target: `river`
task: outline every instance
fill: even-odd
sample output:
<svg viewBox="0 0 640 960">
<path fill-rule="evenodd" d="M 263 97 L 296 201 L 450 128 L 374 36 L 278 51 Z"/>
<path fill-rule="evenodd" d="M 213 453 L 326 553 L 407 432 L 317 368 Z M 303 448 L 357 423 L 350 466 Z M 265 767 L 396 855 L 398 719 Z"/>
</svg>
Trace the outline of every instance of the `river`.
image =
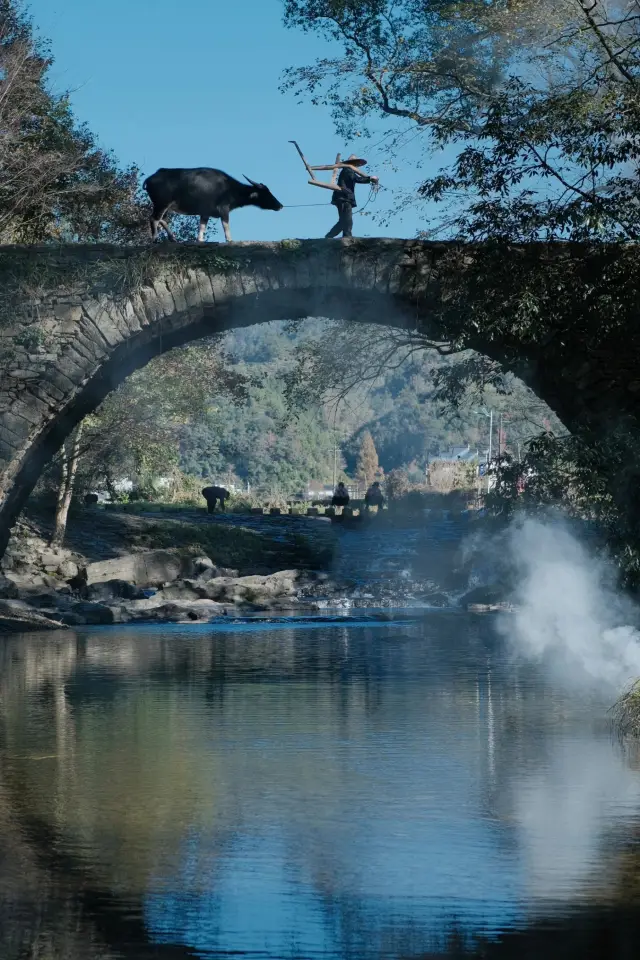
<svg viewBox="0 0 640 960">
<path fill-rule="evenodd" d="M 563 689 L 536 665 L 516 657 L 495 618 L 447 612 L 405 611 L 367 620 L 362 613 L 327 623 L 245 623 L 223 625 L 91 628 L 84 632 L 2 638 L 0 642 L 0 954 L 4 960 L 223 957 L 359 960 L 429 957 L 631 957 L 640 942 L 635 906 L 640 892 L 640 775 L 637 759 L 612 738 L 607 716 L 608 699 Z"/>
</svg>

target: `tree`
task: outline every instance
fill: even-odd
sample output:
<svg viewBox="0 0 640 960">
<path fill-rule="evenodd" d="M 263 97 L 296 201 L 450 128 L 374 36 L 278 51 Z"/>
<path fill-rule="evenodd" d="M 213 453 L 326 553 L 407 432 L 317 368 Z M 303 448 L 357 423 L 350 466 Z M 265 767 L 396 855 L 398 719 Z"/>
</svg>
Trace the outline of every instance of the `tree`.
<svg viewBox="0 0 640 960">
<path fill-rule="evenodd" d="M 141 235 L 146 215 L 137 194 L 139 179 L 137 168 L 120 168 L 113 155 L 100 148 L 88 128 L 75 120 L 67 95 L 54 95 L 48 87 L 48 74 L 53 61 L 47 46 L 35 33 L 32 23 L 19 0 L 0 0 L 0 241 L 28 243 L 52 240 L 108 240 L 126 242 Z"/>
<path fill-rule="evenodd" d="M 409 477 L 407 471 L 401 468 L 395 468 L 387 475 L 385 487 L 387 495 L 390 500 L 399 500 L 411 490 L 411 482 Z"/>
<path fill-rule="evenodd" d="M 469 388 L 502 387 L 504 362 L 518 373 L 518 356 L 526 347 L 528 383 L 545 382 L 547 396 L 567 385 L 549 383 L 548 368 L 571 370 L 578 347 L 589 357 L 584 370 L 570 374 L 577 385 L 588 374 L 596 385 L 598 372 L 609 389 L 598 394 L 617 397 L 615 423 L 607 403 L 595 403 L 588 384 L 565 403 L 565 424 L 573 435 L 531 447 L 548 491 L 585 513 L 590 490 L 600 490 L 592 510 L 608 531 L 623 529 L 623 537 L 612 535 L 620 561 L 633 571 L 640 541 L 640 458 L 636 452 L 640 421 L 632 372 L 638 363 L 637 293 L 640 282 L 636 252 L 619 241 L 636 240 L 640 233 L 640 5 L 637 0 L 558 0 L 534 5 L 527 2 L 414 4 L 408 0 L 290 0 L 284 7 L 288 24 L 327 34 L 342 48 L 337 57 L 289 72 L 286 83 L 330 105 L 343 134 L 371 133 L 380 117 L 396 117 L 399 125 L 388 134 L 394 150 L 402 149 L 403 136 L 423 134 L 425 150 L 446 147 L 455 159 L 445 170 L 423 182 L 412 203 L 426 202 L 431 223 L 426 235 L 442 234 L 476 244 L 472 258 L 453 248 L 439 275 L 447 296 L 437 320 L 451 351 L 459 353 L 459 362 L 439 369 L 435 382 L 442 398 L 461 405 Z M 580 241 L 583 247 L 568 246 L 560 259 L 525 254 L 515 270 L 505 262 L 505 242 Z M 472 331 L 494 347 L 492 359 L 464 355 Z"/>
<path fill-rule="evenodd" d="M 220 403 L 243 403 L 246 399 L 246 376 L 229 368 L 227 360 L 217 343 L 211 342 L 203 345 L 178 348 L 159 357 L 127 379 L 119 389 L 110 394 L 101 406 L 83 421 L 63 446 L 52 467 L 60 471 L 61 481 L 59 487 L 53 543 L 63 543 L 70 505 L 78 481 L 83 489 L 104 488 L 114 494 L 116 481 L 130 476 L 143 487 L 159 476 L 170 477 L 178 472 L 181 434 L 186 425 L 205 416 Z"/>
<path fill-rule="evenodd" d="M 356 471 L 356 478 L 362 481 L 368 488 L 377 476 L 380 470 L 376 448 L 370 432 L 367 430 L 363 433 L 358 459 Z"/>
<path fill-rule="evenodd" d="M 372 130 L 371 121 L 380 118 L 401 121 L 395 131 L 387 128 L 385 141 L 401 148 L 407 131 L 416 125 L 427 132 L 436 126 L 471 131 L 480 122 L 483 110 L 511 64 L 521 64 L 527 50 L 545 42 L 555 26 L 566 22 L 570 0 L 507 0 L 500 2 L 446 0 L 418 3 L 413 0 L 284 0 L 286 26 L 314 32 L 333 42 L 337 55 L 320 59 L 311 65 L 286 70 L 284 85 L 331 107 L 339 132 L 347 138 L 368 135 Z"/>
<path fill-rule="evenodd" d="M 64 540 L 67 525 L 68 515 L 71 503 L 80 454 L 80 445 L 83 426 L 81 422 L 64 443 L 60 455 L 60 465 L 61 479 L 59 484 L 53 534 L 51 540 L 52 545 L 61 546 Z"/>
</svg>

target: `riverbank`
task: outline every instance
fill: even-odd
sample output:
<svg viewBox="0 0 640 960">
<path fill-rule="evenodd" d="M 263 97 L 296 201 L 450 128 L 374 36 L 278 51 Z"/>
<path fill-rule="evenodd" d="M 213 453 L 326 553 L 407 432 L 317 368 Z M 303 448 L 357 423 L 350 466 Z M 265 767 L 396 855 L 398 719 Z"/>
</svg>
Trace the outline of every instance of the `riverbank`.
<svg viewBox="0 0 640 960">
<path fill-rule="evenodd" d="M 476 613 L 505 608 L 505 598 L 477 584 L 462 546 L 478 520 L 464 511 L 429 510 L 414 518 L 384 514 L 354 528 L 333 524 L 328 519 L 229 513 L 212 516 L 196 508 L 165 510 L 159 505 L 145 504 L 141 512 L 95 507 L 76 510 L 70 519 L 66 548 L 50 548 L 50 512 L 34 509 L 18 524 L 3 563 L 0 584 L 0 628 L 19 631 L 97 624 L 152 622 L 204 622 L 223 616 L 264 611 L 310 613 L 354 608 L 414 606 L 470 609 Z"/>
</svg>

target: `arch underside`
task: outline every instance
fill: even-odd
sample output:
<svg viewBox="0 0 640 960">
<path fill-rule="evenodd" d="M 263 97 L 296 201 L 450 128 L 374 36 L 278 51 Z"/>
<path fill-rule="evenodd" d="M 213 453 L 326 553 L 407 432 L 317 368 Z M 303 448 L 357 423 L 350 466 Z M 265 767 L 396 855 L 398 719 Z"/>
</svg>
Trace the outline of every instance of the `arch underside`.
<svg viewBox="0 0 640 960">
<path fill-rule="evenodd" d="M 11 463 L 6 473 L 5 496 L 0 505 L 0 558 L 7 545 L 10 529 L 45 467 L 77 424 L 99 406 L 107 396 L 131 374 L 157 356 L 181 345 L 238 328 L 279 320 L 290 320 L 320 317 L 359 323 L 374 323 L 404 329 L 424 329 L 413 305 L 389 294 L 368 290 L 310 286 L 300 290 L 281 289 L 242 295 L 224 303 L 179 311 L 146 326 L 117 346 L 78 388 L 66 398 L 29 438 L 22 455 Z M 438 340 L 438 332 L 435 328 L 431 333 Z"/>
<path fill-rule="evenodd" d="M 449 295 L 440 290 L 439 270 L 442 258 L 455 244 L 385 239 L 335 241 L 287 241 L 280 243 L 178 245 L 164 244 L 151 248 L 68 245 L 36 248 L 0 247 L 0 291 L 34 269 L 50 284 L 41 296 L 19 303 L 14 315 L 0 308 L 0 357 L 16 354 L 14 369 L 0 370 L 0 558 L 4 552 L 12 526 L 47 462 L 53 457 L 73 428 L 129 375 L 157 355 L 182 344 L 244 326 L 278 320 L 323 317 L 420 331 L 434 342 L 447 342 L 440 325 L 444 314 L 452 309 Z M 604 360 L 591 357 L 579 330 L 565 333 L 554 358 L 540 345 L 499 330 L 482 333 L 470 315 L 452 317 L 466 348 L 483 354 L 517 375 L 549 405 L 570 430 L 582 421 L 606 424 L 623 413 L 637 421 L 636 374 L 630 353 L 630 372 L 610 385 Z M 532 251 L 534 256 L 549 253 L 545 246 Z M 33 336 L 46 342 L 32 348 Z"/>
</svg>

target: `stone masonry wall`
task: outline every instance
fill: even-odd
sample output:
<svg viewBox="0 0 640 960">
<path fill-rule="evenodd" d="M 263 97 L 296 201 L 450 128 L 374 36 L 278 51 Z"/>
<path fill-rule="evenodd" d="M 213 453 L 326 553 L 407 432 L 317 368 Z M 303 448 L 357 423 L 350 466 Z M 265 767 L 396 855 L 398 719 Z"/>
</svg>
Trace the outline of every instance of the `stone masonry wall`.
<svg viewBox="0 0 640 960">
<path fill-rule="evenodd" d="M 359 240 L 329 244 L 323 241 L 287 241 L 279 243 L 122 248 L 100 245 L 68 245 L 57 247 L 0 247 L 0 556 L 5 545 L 6 533 L 44 465 L 73 427 L 131 372 L 156 354 L 182 342 L 240 325 L 298 316 L 323 315 L 404 325 L 418 323 L 436 286 L 436 264 L 445 246 L 398 240 Z"/>
</svg>

